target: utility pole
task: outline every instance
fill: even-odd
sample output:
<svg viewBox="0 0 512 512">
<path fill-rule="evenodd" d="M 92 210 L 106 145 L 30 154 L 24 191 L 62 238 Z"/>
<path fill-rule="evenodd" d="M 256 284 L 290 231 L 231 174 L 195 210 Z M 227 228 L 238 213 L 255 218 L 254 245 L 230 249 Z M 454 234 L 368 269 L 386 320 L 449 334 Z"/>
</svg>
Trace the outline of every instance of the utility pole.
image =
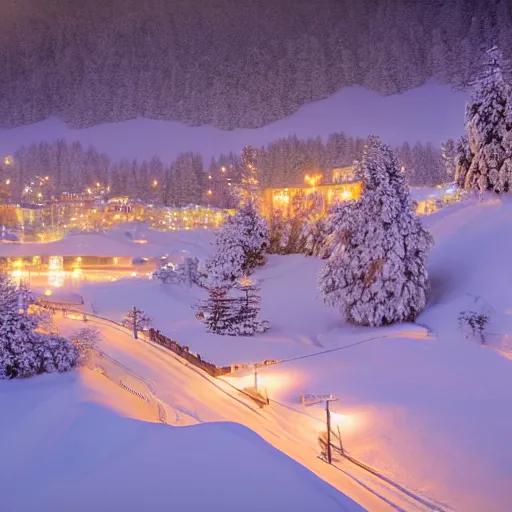
<svg viewBox="0 0 512 512">
<path fill-rule="evenodd" d="M 327 455 L 328 463 L 331 464 L 332 462 L 331 441 L 331 432 L 330 411 L 329 406 L 330 400 L 326 400 L 326 412 L 327 434 Z"/>
<path fill-rule="evenodd" d="M 136 306 L 133 306 L 132 312 L 133 314 L 133 335 L 134 339 L 138 339 L 137 324 L 137 316 L 138 310 L 137 312 Z"/>
<path fill-rule="evenodd" d="M 257 372 L 258 364 L 254 364 L 254 385 L 256 392 L 258 389 L 258 374 Z"/>
</svg>

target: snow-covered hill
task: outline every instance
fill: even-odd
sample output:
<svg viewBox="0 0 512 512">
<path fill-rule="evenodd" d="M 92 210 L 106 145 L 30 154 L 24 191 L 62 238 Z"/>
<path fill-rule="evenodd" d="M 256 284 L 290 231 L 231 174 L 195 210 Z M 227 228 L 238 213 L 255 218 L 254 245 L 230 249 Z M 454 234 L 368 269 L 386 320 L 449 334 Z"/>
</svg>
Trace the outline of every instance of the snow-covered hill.
<svg viewBox="0 0 512 512">
<path fill-rule="evenodd" d="M 272 330 L 258 338 L 231 338 L 205 334 L 191 307 L 201 292 L 153 282 L 138 281 L 136 303 L 153 315 L 159 328 L 206 358 L 222 364 L 304 356 L 338 347 L 349 348 L 260 370 L 261 381 L 268 389 L 270 398 L 297 407 L 300 393 L 337 393 L 341 400 L 332 409 L 350 418 L 345 425 L 346 446 L 350 452 L 407 485 L 452 506 L 457 510 L 506 510 L 512 479 L 512 455 L 507 438 L 512 428 L 512 414 L 504 404 L 512 402 L 511 342 L 512 315 L 510 259 L 512 252 L 512 203 L 492 199 L 481 204 L 470 202 L 452 207 L 424 219 L 436 241 L 429 263 L 432 282 L 431 305 L 418 319 L 419 324 L 380 329 L 356 328 L 343 323 L 336 311 L 324 307 L 316 291 L 316 273 L 322 262 L 299 256 L 271 257 L 266 267 L 256 274 L 263 279 L 263 317 L 271 321 Z M 135 299 L 133 282 L 119 282 L 114 285 L 87 285 L 83 296 L 94 298 L 101 313 L 118 319 Z M 464 309 L 491 308 L 491 322 L 486 347 L 458 328 L 457 315 Z M 231 379 L 238 386 L 250 383 L 252 376 Z"/>
<path fill-rule="evenodd" d="M 336 394 L 340 400 L 332 404 L 334 426 L 339 426 L 346 451 L 419 495 L 435 500 L 441 509 L 507 511 L 512 497 L 512 452 L 509 441 L 512 424 L 512 384 L 510 335 L 512 310 L 510 260 L 512 249 L 512 202 L 491 200 L 478 204 L 469 202 L 449 208 L 424 220 L 437 241 L 430 258 L 430 272 L 433 284 L 430 307 L 420 316 L 418 324 L 381 329 L 355 328 L 344 323 L 335 310 L 324 308 L 316 290 L 316 273 L 322 262 L 299 256 L 273 257 L 256 275 L 263 279 L 263 317 L 271 321 L 272 330 L 257 338 L 231 338 L 205 334 L 191 307 L 202 291 L 140 279 L 84 285 L 83 294 L 88 305 L 93 300 L 100 315 L 118 319 L 135 303 L 153 316 L 157 327 L 205 358 L 220 364 L 286 358 L 301 358 L 259 370 L 259 384 L 267 389 L 272 404 L 261 411 L 230 386 L 242 387 L 253 384 L 252 370 L 219 382 L 187 367 L 161 349 L 133 341 L 128 334 L 101 325 L 105 337 L 101 349 L 131 371 L 145 380 L 139 387 L 127 377 L 126 384 L 151 397 L 145 401 L 89 371 L 81 371 L 79 382 L 72 376 L 42 378 L 24 382 L 0 383 L 0 409 L 14 412 L 0 419 L 0 431 L 11 433 L 1 443 L 16 440 L 28 469 L 24 475 L 21 462 L 1 462 L 3 475 L 16 474 L 8 482 L 24 481 L 40 471 L 26 442 L 42 427 L 47 428 L 43 444 L 49 455 L 53 441 L 73 423 L 74 412 L 45 421 L 39 397 L 48 382 L 58 382 L 51 393 L 65 398 L 67 411 L 82 410 L 83 397 L 108 409 L 83 421 L 94 430 L 119 429 L 123 432 L 143 420 L 155 420 L 155 412 L 146 404 L 156 399 L 165 407 L 169 424 L 187 427 L 198 423 L 231 421 L 245 425 L 274 446 L 309 468 L 368 510 L 427 510 L 422 505 L 339 460 L 337 470 L 318 460 L 317 436 L 325 427 L 322 406 L 302 407 L 300 393 Z M 457 316 L 462 309 L 488 307 L 492 319 L 485 347 L 457 327 Z M 160 442 L 175 447 L 172 427 L 143 424 L 144 435 L 127 438 L 130 446 L 140 439 L 146 447 L 146 427 Z M 57 320 L 64 332 L 77 327 L 77 320 Z M 115 418 L 109 428 L 111 410 L 137 420 Z M 229 437 L 233 427 L 215 426 Z M 142 456 L 137 452 L 124 466 L 129 466 Z M 209 433 L 196 442 L 208 446 Z M 241 468 L 250 465 L 251 457 L 244 458 Z M 52 399 L 52 410 L 59 411 L 58 401 Z M 11 444 L 0 445 L 0 454 Z M 35 422 L 23 427 L 31 416 Z"/>
<path fill-rule="evenodd" d="M 216 510 L 243 510 L 354 511 L 362 509 L 312 473 L 271 446 L 247 428 L 238 424 L 221 422 L 180 428 L 140 420 L 149 419 L 143 403 L 103 377 L 88 370 L 79 373 L 38 377 L 23 382 L 0 382 L 0 492 L 3 510 L 14 512 L 71 510 L 76 512 L 93 510 L 112 511 L 170 510 L 191 511 Z"/>
</svg>

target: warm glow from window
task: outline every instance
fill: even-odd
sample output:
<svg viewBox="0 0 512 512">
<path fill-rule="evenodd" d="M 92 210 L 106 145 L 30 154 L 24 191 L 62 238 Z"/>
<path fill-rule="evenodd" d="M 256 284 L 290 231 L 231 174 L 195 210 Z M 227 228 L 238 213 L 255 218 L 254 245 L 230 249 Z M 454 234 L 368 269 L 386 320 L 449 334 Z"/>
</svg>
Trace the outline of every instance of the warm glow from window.
<svg viewBox="0 0 512 512">
<path fill-rule="evenodd" d="M 308 184 L 313 188 L 315 188 L 317 184 L 321 181 L 322 177 L 322 175 L 318 174 L 320 175 L 309 176 L 311 175 L 306 175 L 304 178 L 304 182 Z"/>
<path fill-rule="evenodd" d="M 344 189 L 342 192 L 341 196 L 342 200 L 346 201 L 352 199 L 352 194 L 350 190 L 348 189 Z"/>
</svg>

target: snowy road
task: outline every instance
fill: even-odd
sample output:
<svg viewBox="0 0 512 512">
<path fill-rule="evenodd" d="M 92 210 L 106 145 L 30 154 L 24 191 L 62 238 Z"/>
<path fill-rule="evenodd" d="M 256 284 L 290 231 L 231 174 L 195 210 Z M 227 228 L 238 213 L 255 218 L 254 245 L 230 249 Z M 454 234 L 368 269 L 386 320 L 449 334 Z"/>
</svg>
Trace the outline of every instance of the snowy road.
<svg viewBox="0 0 512 512">
<path fill-rule="evenodd" d="M 335 465 L 330 466 L 318 458 L 319 450 L 318 435 L 324 428 L 323 422 L 310 412 L 282 403 L 272 402 L 270 407 L 262 409 L 227 382 L 212 378 L 163 348 L 143 341 L 135 341 L 128 333 L 107 322 L 90 319 L 89 323 L 99 328 L 103 337 L 99 347 L 103 355 L 95 362 L 110 378 L 124 384 L 127 392 L 141 394 L 140 399 L 153 408 L 156 420 L 158 420 L 158 403 L 164 409 L 168 424 L 183 426 L 205 422 L 230 421 L 245 425 L 257 433 L 268 442 L 308 468 L 342 492 L 369 510 L 446 510 L 447 508 L 419 500 L 412 493 L 408 494 L 398 487 L 343 459 L 335 457 Z M 58 316 L 53 321 L 65 335 L 84 325 L 81 321 Z"/>
</svg>

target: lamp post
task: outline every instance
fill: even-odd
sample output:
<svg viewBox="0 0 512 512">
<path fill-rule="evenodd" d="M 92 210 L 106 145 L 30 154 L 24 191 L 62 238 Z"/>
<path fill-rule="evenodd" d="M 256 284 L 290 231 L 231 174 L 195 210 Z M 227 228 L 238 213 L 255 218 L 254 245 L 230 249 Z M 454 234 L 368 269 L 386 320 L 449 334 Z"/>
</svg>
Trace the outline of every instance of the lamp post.
<svg viewBox="0 0 512 512">
<path fill-rule="evenodd" d="M 330 408 L 329 406 L 330 402 L 339 400 L 339 398 L 333 395 L 309 395 L 303 394 L 301 397 L 302 405 L 308 406 L 320 403 L 325 402 L 326 417 L 327 437 L 326 445 L 327 451 L 327 460 L 329 464 L 332 464 L 331 437 L 331 423 Z"/>
<path fill-rule="evenodd" d="M 327 453 L 328 463 L 331 464 L 332 462 L 331 439 L 331 430 L 330 411 L 329 406 L 330 402 L 338 400 L 337 397 L 332 396 L 326 399 L 326 415 L 327 437 Z"/>
</svg>

